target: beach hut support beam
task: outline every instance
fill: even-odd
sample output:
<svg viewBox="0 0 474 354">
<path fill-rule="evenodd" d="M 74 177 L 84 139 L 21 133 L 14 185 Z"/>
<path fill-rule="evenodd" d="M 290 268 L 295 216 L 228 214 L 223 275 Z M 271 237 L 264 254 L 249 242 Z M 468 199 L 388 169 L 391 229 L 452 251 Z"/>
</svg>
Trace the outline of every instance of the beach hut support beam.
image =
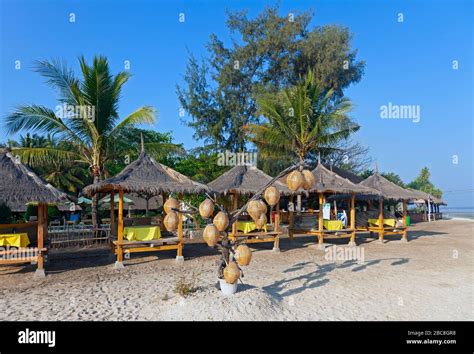
<svg viewBox="0 0 474 354">
<path fill-rule="evenodd" d="M 280 226 L 279 227 L 280 221 L 280 214 L 279 201 L 276 205 L 276 209 L 274 225 L 274 230 L 275 232 L 279 232 Z M 276 234 L 275 238 L 273 250 L 275 252 L 280 252 L 279 243 L 279 236 L 277 235 Z M 271 219 L 271 213 L 270 215 L 270 221 Z"/>
<path fill-rule="evenodd" d="M 116 235 L 115 226 L 115 211 L 114 213 L 115 205 L 115 200 L 114 202 L 115 193 L 112 191 L 110 194 L 110 231 L 111 235 Z"/>
<path fill-rule="evenodd" d="M 294 195 L 292 193 L 290 196 L 290 202 L 292 206 L 293 210 L 289 210 L 289 229 L 288 233 L 290 241 L 291 240 L 293 240 L 293 233 L 294 217 L 294 202 L 293 204 L 294 199 Z"/>
<path fill-rule="evenodd" d="M 323 249 L 323 211 L 324 197 L 323 193 L 319 193 L 319 204 L 318 223 L 318 231 L 317 235 L 318 239 L 318 247 L 319 249 Z"/>
<path fill-rule="evenodd" d="M 378 222 L 378 226 L 379 242 L 382 243 L 383 243 L 384 232 L 383 223 L 383 198 L 379 198 L 379 209 Z"/>
<path fill-rule="evenodd" d="M 407 242 L 407 201 L 405 200 L 402 201 L 402 205 L 403 211 L 402 209 L 403 215 L 403 219 L 402 217 L 403 223 L 403 225 L 404 229 L 402 235 L 402 241 Z"/>
<path fill-rule="evenodd" d="M 232 212 L 234 212 L 238 207 L 238 196 L 236 193 L 232 193 L 231 195 L 232 203 Z M 238 230 L 237 229 L 237 225 L 238 221 L 237 220 L 232 224 L 231 239 L 234 241 L 237 239 L 235 238 Z"/>
<path fill-rule="evenodd" d="M 184 258 L 182 254 L 183 245 L 182 241 L 183 235 L 183 215 L 180 211 L 178 214 L 178 231 L 177 229 L 178 239 L 177 252 L 176 261 L 179 262 L 183 262 Z M 180 210 L 182 210 L 183 209 L 182 204 L 182 196 L 181 192 L 178 196 L 180 206 Z"/>
<path fill-rule="evenodd" d="M 47 232 L 47 228 L 45 226 L 45 209 L 47 217 L 47 207 L 44 206 L 47 204 L 39 203 L 37 211 L 38 215 L 37 220 L 38 223 L 37 228 L 37 246 L 38 250 L 37 261 L 37 268 L 35 272 L 35 277 L 45 277 L 44 262 L 44 254 L 43 250 L 44 246 L 45 233 Z"/>
<path fill-rule="evenodd" d="M 356 235 L 355 230 L 355 193 L 352 193 L 352 195 L 350 201 L 350 228 L 352 231 L 350 239 L 349 246 L 356 246 L 355 239 Z"/>
<path fill-rule="evenodd" d="M 123 260 L 123 202 L 124 192 L 121 188 L 119 191 L 118 215 L 118 225 L 117 236 L 118 240 L 117 245 L 117 259 L 115 265 L 115 269 L 120 269 L 124 267 Z"/>
</svg>

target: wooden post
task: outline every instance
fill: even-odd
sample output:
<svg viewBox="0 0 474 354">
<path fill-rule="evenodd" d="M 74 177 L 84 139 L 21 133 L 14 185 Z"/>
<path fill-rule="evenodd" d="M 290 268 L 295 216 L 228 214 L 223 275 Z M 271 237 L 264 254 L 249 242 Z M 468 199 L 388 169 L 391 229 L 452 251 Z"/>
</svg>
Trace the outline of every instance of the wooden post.
<svg viewBox="0 0 474 354">
<path fill-rule="evenodd" d="M 114 211 L 115 207 L 114 200 L 115 194 L 113 190 L 110 194 L 110 231 L 112 235 L 116 235 L 115 232 L 115 213 Z"/>
<path fill-rule="evenodd" d="M 352 193 L 352 195 L 350 201 L 350 229 L 352 229 L 351 237 L 350 240 L 350 244 L 355 246 L 355 235 L 356 237 L 355 228 L 355 193 Z"/>
<path fill-rule="evenodd" d="M 404 200 L 402 201 L 403 213 L 403 224 L 404 228 L 402 236 L 402 240 L 405 241 L 407 241 L 407 228 L 406 230 L 407 224 L 407 204 L 406 200 Z"/>
<path fill-rule="evenodd" d="M 323 242 L 323 211 L 324 197 L 323 193 L 319 193 L 319 205 L 318 224 L 318 244 L 321 249 Z"/>
<path fill-rule="evenodd" d="M 39 202 L 37 209 L 37 246 L 38 250 L 37 261 L 37 269 L 35 273 L 35 277 L 45 277 L 44 266 L 44 256 L 43 251 L 44 245 L 45 229 L 44 225 L 45 219 L 45 204 Z M 47 212 L 47 207 L 46 210 Z"/>
<path fill-rule="evenodd" d="M 183 216 L 181 212 L 179 212 L 178 215 L 178 232 L 177 230 L 178 238 L 178 245 L 177 252 L 176 261 L 180 262 L 184 261 L 184 258 L 182 254 L 183 242 L 182 244 L 183 230 Z M 182 195 L 180 192 L 178 196 L 179 202 L 179 207 L 181 211 L 183 207 L 182 204 Z"/>
<path fill-rule="evenodd" d="M 275 223 L 274 230 L 277 232 L 279 232 L 280 226 L 280 214 L 279 201 L 276 206 Z"/>
<path fill-rule="evenodd" d="M 379 226 L 378 224 L 379 230 L 379 241 L 382 242 L 383 242 L 384 231 L 383 226 L 383 198 L 379 198 L 379 213 L 378 220 Z"/>
<path fill-rule="evenodd" d="M 121 188 L 119 191 L 118 216 L 118 227 L 117 234 L 118 238 L 117 247 L 117 260 L 115 266 L 117 268 L 122 268 L 123 266 L 123 200 L 124 192 Z"/>
<path fill-rule="evenodd" d="M 276 209 L 274 226 L 274 230 L 275 232 L 279 232 L 280 226 L 279 227 L 280 221 L 280 214 L 279 201 L 276 205 Z M 275 239 L 274 244 L 273 251 L 278 252 L 280 251 L 279 244 L 279 234 L 275 235 Z M 271 218 L 271 213 L 270 215 L 270 220 Z"/>
<path fill-rule="evenodd" d="M 288 210 L 289 216 L 289 232 L 288 230 L 289 235 L 289 239 L 292 240 L 293 238 L 293 230 L 292 232 L 294 225 L 294 211 L 292 211 Z M 294 206 L 293 202 L 294 200 L 294 196 L 292 193 L 290 196 L 290 202 L 293 206 L 293 210 L 294 210 Z"/>
<path fill-rule="evenodd" d="M 232 207 L 232 211 L 235 211 L 238 207 L 238 196 L 236 193 L 232 193 L 231 196 Z M 236 220 L 233 224 L 232 226 L 231 237 L 234 242 L 236 240 L 237 230 L 237 225 L 238 221 Z"/>
</svg>

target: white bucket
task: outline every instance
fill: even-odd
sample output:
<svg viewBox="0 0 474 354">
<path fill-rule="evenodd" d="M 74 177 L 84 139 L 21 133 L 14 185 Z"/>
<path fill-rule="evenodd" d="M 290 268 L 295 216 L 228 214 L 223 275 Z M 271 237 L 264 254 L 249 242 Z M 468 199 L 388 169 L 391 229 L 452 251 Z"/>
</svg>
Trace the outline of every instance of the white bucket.
<svg viewBox="0 0 474 354">
<path fill-rule="evenodd" d="M 223 279 L 219 279 L 221 292 L 225 295 L 232 295 L 236 293 L 237 291 L 237 282 L 234 284 L 229 284 Z"/>
</svg>

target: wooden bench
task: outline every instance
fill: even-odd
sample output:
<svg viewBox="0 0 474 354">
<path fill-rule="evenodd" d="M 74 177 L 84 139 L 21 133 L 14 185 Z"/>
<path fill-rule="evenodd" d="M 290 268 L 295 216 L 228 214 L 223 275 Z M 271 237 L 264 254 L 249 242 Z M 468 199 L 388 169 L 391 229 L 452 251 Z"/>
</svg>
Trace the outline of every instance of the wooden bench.
<svg viewBox="0 0 474 354">
<path fill-rule="evenodd" d="M 323 248 L 322 244 L 324 243 L 324 238 L 331 239 L 338 239 L 344 237 L 350 237 L 349 244 L 351 245 L 355 245 L 355 229 L 348 228 L 337 230 L 330 230 L 324 229 L 321 231 L 314 229 L 299 229 L 293 228 L 288 231 L 290 239 L 293 239 L 293 235 L 297 234 L 310 235 L 315 235 L 318 239 L 318 244 L 320 248 Z"/>
<path fill-rule="evenodd" d="M 279 236 L 283 233 L 280 231 L 269 230 L 271 231 L 261 231 L 245 233 L 241 232 L 238 232 L 234 234 L 232 233 L 229 234 L 229 239 L 235 242 L 239 242 L 241 239 L 243 243 L 249 244 L 256 243 L 272 242 L 274 243 L 273 250 L 277 252 L 279 251 Z"/>
</svg>

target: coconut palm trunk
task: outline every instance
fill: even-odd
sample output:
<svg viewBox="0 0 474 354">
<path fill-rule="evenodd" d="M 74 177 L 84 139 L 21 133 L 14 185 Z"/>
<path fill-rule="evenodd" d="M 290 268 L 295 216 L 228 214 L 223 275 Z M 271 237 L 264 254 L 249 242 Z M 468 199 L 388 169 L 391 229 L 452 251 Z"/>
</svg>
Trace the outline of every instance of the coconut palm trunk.
<svg viewBox="0 0 474 354">
<path fill-rule="evenodd" d="M 300 214 L 301 214 L 302 206 L 302 193 L 301 188 L 298 192 L 297 197 L 297 213 Z M 303 171 L 304 161 L 304 153 L 300 153 L 299 156 L 299 171 L 301 172 Z"/>
</svg>

